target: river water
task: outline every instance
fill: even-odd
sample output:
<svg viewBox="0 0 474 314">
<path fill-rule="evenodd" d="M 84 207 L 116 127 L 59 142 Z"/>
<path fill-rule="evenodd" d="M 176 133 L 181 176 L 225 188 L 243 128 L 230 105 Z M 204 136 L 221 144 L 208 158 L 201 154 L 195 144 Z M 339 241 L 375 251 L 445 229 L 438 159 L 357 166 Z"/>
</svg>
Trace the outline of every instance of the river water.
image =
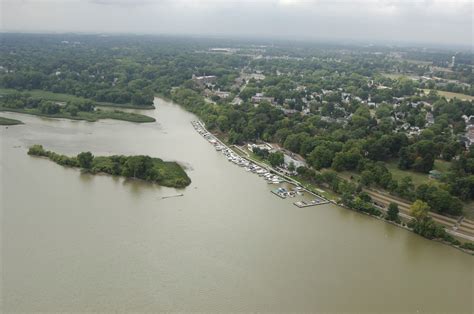
<svg viewBox="0 0 474 314">
<path fill-rule="evenodd" d="M 473 313 L 473 257 L 447 246 L 423 238 L 372 218 L 332 205 L 325 205 L 300 209 L 270 193 L 272 187 L 260 178 L 229 162 L 192 128 L 190 123 L 195 117 L 178 106 L 156 98 L 156 110 L 145 112 L 158 120 L 154 124 L 137 124 L 109 120 L 92 123 L 80 121 L 59 120 L 9 113 L 2 116 L 20 119 L 27 124 L 0 128 L 1 222 L 2 312 L 115 311 L 233 311 L 390 312 L 442 312 Z M 48 160 L 27 156 L 27 146 L 40 143 L 47 149 L 70 155 L 89 150 L 96 155 L 115 154 L 145 154 L 179 162 L 186 166 L 193 183 L 182 191 L 109 176 L 81 174 L 78 170 L 64 168 Z M 183 197 L 160 199 L 177 193 L 184 193 Z"/>
</svg>

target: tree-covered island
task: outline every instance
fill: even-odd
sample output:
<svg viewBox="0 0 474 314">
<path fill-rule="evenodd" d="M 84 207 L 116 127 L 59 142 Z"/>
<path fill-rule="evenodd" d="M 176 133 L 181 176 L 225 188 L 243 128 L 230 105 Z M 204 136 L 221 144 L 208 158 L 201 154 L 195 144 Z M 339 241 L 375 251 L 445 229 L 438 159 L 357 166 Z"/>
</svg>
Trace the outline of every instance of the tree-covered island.
<svg viewBox="0 0 474 314">
<path fill-rule="evenodd" d="M 178 188 L 183 188 L 187 186 L 192 182 L 182 167 L 176 162 L 163 161 L 162 159 L 143 155 L 131 156 L 116 155 L 110 156 L 94 156 L 89 152 L 83 152 L 74 157 L 59 154 L 52 151 L 45 150 L 42 145 L 34 145 L 29 148 L 28 155 L 44 157 L 60 165 L 77 168 L 81 168 L 82 170 L 93 174 L 102 173 L 136 179 L 140 179 L 149 182 L 156 183 L 163 186 Z"/>
</svg>

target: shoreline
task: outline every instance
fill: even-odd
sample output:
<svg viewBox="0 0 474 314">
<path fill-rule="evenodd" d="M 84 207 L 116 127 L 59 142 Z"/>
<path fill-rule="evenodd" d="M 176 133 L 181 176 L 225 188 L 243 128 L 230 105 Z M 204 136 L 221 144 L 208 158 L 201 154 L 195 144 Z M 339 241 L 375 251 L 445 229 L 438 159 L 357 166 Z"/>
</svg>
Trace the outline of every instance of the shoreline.
<svg viewBox="0 0 474 314">
<path fill-rule="evenodd" d="M 225 151 L 232 151 L 238 157 L 247 161 L 250 166 L 256 166 L 270 174 L 275 174 L 278 178 L 278 182 L 274 181 L 268 181 L 268 183 L 277 183 L 279 184 L 285 182 L 295 187 L 293 188 L 301 192 L 305 192 L 315 197 L 318 202 L 317 203 L 302 205 L 297 204 L 298 202 L 293 204 L 299 208 L 326 204 L 333 201 L 313 191 L 308 189 L 298 181 L 286 175 L 280 171 L 266 164 L 251 158 L 250 156 L 244 156 L 236 152 L 232 147 L 241 151 L 246 154 L 242 149 L 235 145 L 229 146 L 215 135 L 207 130 L 203 122 L 199 120 L 191 122 L 195 130 L 207 139 L 206 134 L 212 135 L 212 138 L 207 140 L 216 147 L 218 146 L 221 148 L 217 151 L 224 151 L 224 155 L 226 155 Z M 271 191 L 276 195 L 284 199 L 287 197 Z M 262 176 L 258 172 L 253 172 Z M 203 133 L 200 132 L 201 129 Z"/>
<path fill-rule="evenodd" d="M 335 199 L 326 198 L 311 190 L 304 186 L 305 185 L 296 179 L 292 178 L 288 178 L 286 175 L 280 174 L 280 172 L 269 165 L 263 165 L 268 171 L 273 172 L 278 174 L 285 179 L 284 181 L 295 185 L 303 188 L 307 192 L 318 197 L 320 197 L 326 200 L 330 203 L 339 207 L 368 216 L 393 225 L 402 229 L 406 230 L 423 238 L 429 240 L 444 244 L 461 251 L 469 255 L 474 255 L 474 251 L 467 249 L 461 247 L 450 243 L 441 239 L 430 239 L 422 236 L 416 233 L 410 228 L 406 225 L 392 221 L 387 220 L 381 216 L 375 216 L 349 207 L 339 203 Z M 198 120 L 198 122 L 203 129 L 208 133 L 212 135 L 219 143 L 221 145 L 232 151 L 243 158 L 251 162 L 261 166 L 262 163 L 253 159 L 249 156 L 242 156 L 234 150 L 238 148 L 241 152 L 242 150 L 234 145 L 228 146 L 215 134 L 206 129 L 204 122 Z M 473 241 L 463 238 L 468 243 L 472 243 Z M 450 231 L 445 229 L 448 233 Z"/>
<path fill-rule="evenodd" d="M 21 125 L 25 123 L 19 120 L 5 117 L 1 116 L 0 117 L 0 126 L 4 126 L 9 127 L 7 126 Z"/>
<path fill-rule="evenodd" d="M 42 117 L 54 119 L 65 119 L 77 121 L 97 122 L 98 121 L 107 119 L 121 121 L 136 123 L 151 123 L 157 121 L 154 118 L 146 115 L 138 114 L 132 113 L 137 117 L 139 119 L 131 119 L 116 117 L 100 117 L 100 113 L 95 117 L 88 117 L 74 116 L 62 114 L 56 114 L 52 115 L 39 112 L 33 112 L 23 109 L 12 108 L 0 107 L 0 112 L 9 112 L 29 115 Z M 117 114 L 122 114 L 131 115 L 131 113 L 125 112 L 121 112 Z M 114 114 L 113 112 L 110 113 Z"/>
</svg>

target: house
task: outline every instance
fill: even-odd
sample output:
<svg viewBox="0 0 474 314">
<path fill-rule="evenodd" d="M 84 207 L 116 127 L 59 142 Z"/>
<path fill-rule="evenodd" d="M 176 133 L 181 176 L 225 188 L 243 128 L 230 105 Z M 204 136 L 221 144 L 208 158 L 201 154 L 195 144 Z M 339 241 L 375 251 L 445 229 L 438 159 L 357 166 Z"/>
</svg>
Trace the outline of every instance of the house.
<svg viewBox="0 0 474 314">
<path fill-rule="evenodd" d="M 306 91 L 306 86 L 302 85 L 300 85 L 296 87 L 296 91 L 300 92 L 305 91 Z"/>
<path fill-rule="evenodd" d="M 274 148 L 271 145 L 266 143 L 262 144 L 258 144 L 248 143 L 247 145 L 247 149 L 253 152 L 255 148 L 257 148 L 261 150 L 266 150 L 270 152 Z"/>
<path fill-rule="evenodd" d="M 298 112 L 297 110 L 293 109 L 282 108 L 281 110 L 282 110 L 285 115 L 287 115 L 294 114 Z"/>
<path fill-rule="evenodd" d="M 287 168 L 291 163 L 295 166 L 295 170 L 296 169 L 300 167 L 306 167 L 306 162 L 305 162 L 302 160 L 301 160 L 292 154 L 291 155 L 286 153 L 284 153 L 284 164 Z"/>
<path fill-rule="evenodd" d="M 250 77 L 258 81 L 264 80 L 265 79 L 265 75 L 261 73 L 252 73 Z"/>
<path fill-rule="evenodd" d="M 343 92 L 342 94 L 341 92 L 341 98 L 344 103 L 349 103 L 351 99 L 351 95 L 352 94 Z"/>
<path fill-rule="evenodd" d="M 268 102 L 272 104 L 276 101 L 275 100 L 273 97 L 265 97 L 263 93 L 256 93 L 256 95 L 251 97 L 252 102 L 255 103 Z"/>
<path fill-rule="evenodd" d="M 211 85 L 213 83 L 217 80 L 217 77 L 213 75 L 203 76 L 197 76 L 193 74 L 192 79 L 195 82 L 202 87 Z"/>
<path fill-rule="evenodd" d="M 210 52 L 219 53 L 233 53 L 237 50 L 230 48 L 210 48 L 209 50 Z"/>
<path fill-rule="evenodd" d="M 403 120 L 405 118 L 406 114 L 404 112 L 398 111 L 394 113 L 395 119 L 398 120 Z"/>
<path fill-rule="evenodd" d="M 401 129 L 406 130 L 408 130 L 410 128 L 410 124 L 406 122 L 407 123 L 404 123 L 401 127 Z"/>
<path fill-rule="evenodd" d="M 421 134 L 422 130 L 418 127 L 414 126 L 416 127 L 410 127 L 408 131 L 408 134 L 407 134 L 409 137 L 418 136 Z"/>
<path fill-rule="evenodd" d="M 422 107 L 426 109 L 427 108 L 431 109 L 433 108 L 432 104 L 429 103 L 425 101 L 420 101 L 420 103 L 424 106 Z"/>
<path fill-rule="evenodd" d="M 469 116 L 465 115 L 462 116 L 462 117 L 464 120 L 466 124 L 466 125 L 470 125 L 474 124 L 474 115 Z"/>
<path fill-rule="evenodd" d="M 228 99 L 226 98 L 230 97 L 230 92 L 228 92 L 217 90 L 219 91 L 214 92 L 214 96 L 215 95 L 222 99 Z"/>
<path fill-rule="evenodd" d="M 321 121 L 323 121 L 329 123 L 335 123 L 336 121 L 337 120 L 331 117 L 325 116 L 321 116 Z"/>
<path fill-rule="evenodd" d="M 466 131 L 465 135 L 466 139 L 467 139 L 465 143 L 467 148 L 474 144 L 474 125 L 470 125 L 466 127 Z"/>
<path fill-rule="evenodd" d="M 303 109 L 301 113 L 303 114 L 301 115 L 306 115 L 310 114 L 310 108 L 307 107 Z"/>
<path fill-rule="evenodd" d="M 392 100 L 393 98 L 393 103 L 395 104 L 399 104 L 403 101 L 404 101 L 405 98 L 403 97 L 393 97 Z"/>
<path fill-rule="evenodd" d="M 433 114 L 431 112 L 427 112 L 425 117 L 426 121 L 426 124 L 427 126 L 432 125 L 436 122 L 435 121 Z"/>
</svg>

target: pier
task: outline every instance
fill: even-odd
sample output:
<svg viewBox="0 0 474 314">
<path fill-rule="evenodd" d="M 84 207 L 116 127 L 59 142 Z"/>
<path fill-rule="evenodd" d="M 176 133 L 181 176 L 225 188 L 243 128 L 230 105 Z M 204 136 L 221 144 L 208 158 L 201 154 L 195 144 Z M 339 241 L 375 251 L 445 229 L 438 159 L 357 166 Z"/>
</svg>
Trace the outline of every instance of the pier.
<svg viewBox="0 0 474 314">
<path fill-rule="evenodd" d="M 239 154 L 206 129 L 204 123 L 201 121 L 192 121 L 191 123 L 196 131 L 215 147 L 216 151 L 220 152 L 231 162 L 245 169 L 246 171 L 254 173 L 265 179 L 270 184 L 279 184 L 285 182 L 294 186 L 294 188 L 289 191 L 287 189 L 280 187 L 271 191 L 274 194 L 283 199 L 307 193 L 314 197 L 314 201 L 299 201 L 294 203 L 294 205 L 301 208 L 330 203 L 329 201 L 323 197 L 301 186 L 299 182 L 289 177 L 268 165 L 253 159 L 243 150 L 239 146 L 234 146 L 243 154 Z"/>
<path fill-rule="evenodd" d="M 165 199 L 170 198 L 181 197 L 185 195 L 183 194 L 175 194 L 177 195 L 164 196 L 160 199 Z"/>
<path fill-rule="evenodd" d="M 318 197 L 312 201 L 300 201 L 293 203 L 296 206 L 300 208 L 310 207 L 313 206 L 327 204 L 330 202 L 320 197 Z"/>
</svg>

